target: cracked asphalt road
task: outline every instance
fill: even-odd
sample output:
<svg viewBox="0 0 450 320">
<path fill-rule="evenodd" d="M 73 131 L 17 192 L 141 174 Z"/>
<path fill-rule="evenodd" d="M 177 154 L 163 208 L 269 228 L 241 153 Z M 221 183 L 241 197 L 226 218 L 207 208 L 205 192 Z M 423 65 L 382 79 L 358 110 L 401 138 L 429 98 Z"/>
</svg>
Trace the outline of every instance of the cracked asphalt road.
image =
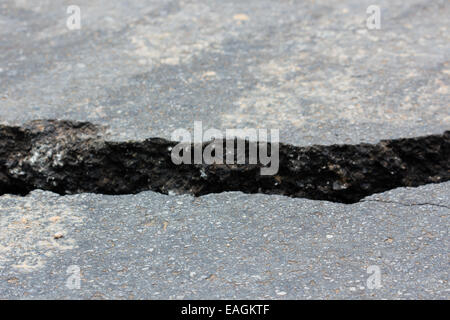
<svg viewBox="0 0 450 320">
<path fill-rule="evenodd" d="M 449 129 L 450 76 L 449 1 L 381 1 L 381 30 L 366 29 L 366 9 L 373 1 L 209 1 L 45 1 L 5 0 L 0 3 L 0 123 L 19 125 L 33 119 L 63 119 L 88 121 L 108 126 L 108 138 L 120 141 L 170 136 L 176 128 L 193 129 L 193 121 L 203 121 L 203 128 L 280 128 L 280 141 L 296 145 L 373 142 L 383 139 L 439 134 Z M 365 198 L 361 202 L 349 205 L 271 195 L 232 193 L 212 194 L 202 197 L 168 196 L 151 192 L 118 196 L 86 194 L 63 196 L 37 190 L 24 197 L 6 195 L 0 196 L 0 299 L 68 298 L 201 299 L 219 298 L 330 299 L 346 298 L 449 299 L 449 182 L 413 188 L 400 188 Z M 74 4 L 81 8 L 81 30 L 70 30 L 66 27 L 67 7 Z M 379 267 L 381 288 L 369 289 L 367 267 Z M 66 286 L 79 267 L 80 289 Z"/>
</svg>

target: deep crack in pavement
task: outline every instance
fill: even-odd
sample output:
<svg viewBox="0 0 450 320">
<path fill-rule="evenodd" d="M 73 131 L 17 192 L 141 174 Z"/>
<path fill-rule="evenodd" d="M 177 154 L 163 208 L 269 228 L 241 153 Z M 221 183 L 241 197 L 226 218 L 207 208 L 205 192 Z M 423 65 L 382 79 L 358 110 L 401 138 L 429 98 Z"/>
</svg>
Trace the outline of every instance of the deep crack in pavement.
<svg viewBox="0 0 450 320">
<path fill-rule="evenodd" d="M 142 141 L 117 142 L 105 141 L 102 137 L 102 129 L 90 123 L 58 120 L 35 120 L 20 127 L 0 126 L 0 194 L 10 193 L 24 195 L 35 189 L 49 190 L 62 195 L 86 192 L 108 194 L 132 194 L 147 190 L 168 194 L 191 194 L 197 196 L 228 191 L 240 191 L 246 193 L 274 194 L 345 203 L 354 203 L 369 195 L 398 187 L 417 186 L 450 180 L 450 130 L 443 134 L 404 139 L 384 140 L 376 144 L 340 145 L 300 147 L 279 143 L 279 172 L 272 176 L 260 175 L 261 164 L 205 164 L 187 164 L 175 165 L 171 159 L 171 149 L 179 143 L 157 138 L 152 138 Z M 246 151 L 253 142 L 246 141 Z M 209 144 L 203 143 L 202 148 Z"/>
</svg>

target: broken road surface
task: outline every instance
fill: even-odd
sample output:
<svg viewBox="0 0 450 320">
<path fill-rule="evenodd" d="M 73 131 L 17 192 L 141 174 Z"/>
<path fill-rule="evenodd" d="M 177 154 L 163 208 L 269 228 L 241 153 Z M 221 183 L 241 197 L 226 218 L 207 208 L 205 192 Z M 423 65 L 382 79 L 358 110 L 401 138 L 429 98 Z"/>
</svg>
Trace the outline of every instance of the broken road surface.
<svg viewBox="0 0 450 320">
<path fill-rule="evenodd" d="M 57 1 L 5 1 L 0 2 L 0 247 L 0 298 L 41 298 L 260 299 L 335 299 L 340 298 L 449 299 L 448 266 L 450 195 L 448 157 L 450 50 L 449 1 L 377 1 L 381 11 L 381 27 L 372 31 L 366 25 L 368 1 L 206 1 L 76 0 L 81 12 L 80 30 L 67 27 L 67 5 Z M 169 165 L 159 146 L 170 147 L 172 133 L 179 128 L 191 131 L 196 120 L 206 129 L 250 128 L 279 129 L 280 145 L 280 176 L 259 180 L 255 167 L 219 168 L 186 167 L 186 171 L 169 170 L 155 178 L 147 164 Z M 310 174 L 304 182 L 296 183 L 312 162 L 301 157 L 290 163 L 289 155 L 306 155 L 313 151 L 326 175 Z M 89 147 L 121 159 L 101 175 L 86 168 L 105 168 L 105 159 L 78 149 Z M 130 161 L 153 150 L 158 157 Z M 237 170 L 236 178 L 216 182 Z M 354 174 L 350 171 L 353 159 L 357 164 Z M 44 131 L 50 122 L 54 130 Z M 139 181 L 139 171 L 146 177 Z"/>
</svg>

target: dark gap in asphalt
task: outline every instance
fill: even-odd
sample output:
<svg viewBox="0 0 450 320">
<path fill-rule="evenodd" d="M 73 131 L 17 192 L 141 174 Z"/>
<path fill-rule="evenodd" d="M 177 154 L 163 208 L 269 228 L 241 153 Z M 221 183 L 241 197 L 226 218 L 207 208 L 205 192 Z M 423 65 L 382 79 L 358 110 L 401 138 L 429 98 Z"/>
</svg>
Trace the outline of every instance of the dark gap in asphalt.
<svg viewBox="0 0 450 320">
<path fill-rule="evenodd" d="M 246 140 L 246 164 L 187 164 L 175 165 L 171 159 L 171 150 L 179 143 L 157 138 L 153 138 L 142 141 L 117 142 L 105 141 L 100 128 L 90 123 L 55 120 L 35 120 L 20 127 L 0 126 L 0 194 L 12 194 L 25 195 L 35 189 L 48 190 L 62 195 L 88 192 L 113 195 L 130 194 L 150 190 L 166 194 L 190 194 L 197 196 L 228 191 L 240 191 L 246 193 L 274 194 L 344 203 L 354 203 L 369 195 L 400 187 L 414 187 L 430 183 L 437 183 L 450 180 L 450 131 L 437 135 L 381 141 L 377 144 L 339 145 L 300 147 L 279 143 L 279 171 L 274 175 L 261 175 L 261 164 L 248 164 L 248 151 L 251 144 Z M 188 149 L 194 149 L 190 143 Z"/>
</svg>

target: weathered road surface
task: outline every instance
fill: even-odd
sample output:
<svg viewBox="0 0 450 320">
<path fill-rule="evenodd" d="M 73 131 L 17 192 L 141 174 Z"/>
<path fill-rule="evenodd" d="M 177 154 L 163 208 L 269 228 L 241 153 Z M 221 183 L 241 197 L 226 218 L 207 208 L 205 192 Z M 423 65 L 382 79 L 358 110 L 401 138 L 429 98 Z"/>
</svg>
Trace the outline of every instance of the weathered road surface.
<svg viewBox="0 0 450 320">
<path fill-rule="evenodd" d="M 106 126 L 109 141 L 141 140 L 153 137 L 169 138 L 176 128 L 193 129 L 194 121 L 202 121 L 204 129 L 251 128 L 280 129 L 280 141 L 297 146 L 340 143 L 353 144 L 442 133 L 450 128 L 450 3 L 446 1 L 377 1 L 381 9 L 381 29 L 366 29 L 367 8 L 373 1 L 153 1 L 35 1 L 7 0 L 0 2 L 0 123 L 19 126 L 34 119 L 63 119 L 85 121 Z M 371 196 L 351 205 L 279 196 L 233 192 L 198 197 L 165 195 L 149 191 L 133 195 L 80 194 L 63 196 L 37 190 L 26 196 L 0 195 L 0 298 L 153 298 L 158 299 L 205 298 L 401 298 L 450 298 L 448 249 L 449 245 L 450 182 L 411 188 L 400 188 Z M 81 30 L 67 29 L 67 6 L 74 4 L 81 8 Z M 371 289 L 370 265 L 381 271 L 381 288 Z M 77 274 L 80 269 L 80 289 L 68 286 Z"/>
</svg>

